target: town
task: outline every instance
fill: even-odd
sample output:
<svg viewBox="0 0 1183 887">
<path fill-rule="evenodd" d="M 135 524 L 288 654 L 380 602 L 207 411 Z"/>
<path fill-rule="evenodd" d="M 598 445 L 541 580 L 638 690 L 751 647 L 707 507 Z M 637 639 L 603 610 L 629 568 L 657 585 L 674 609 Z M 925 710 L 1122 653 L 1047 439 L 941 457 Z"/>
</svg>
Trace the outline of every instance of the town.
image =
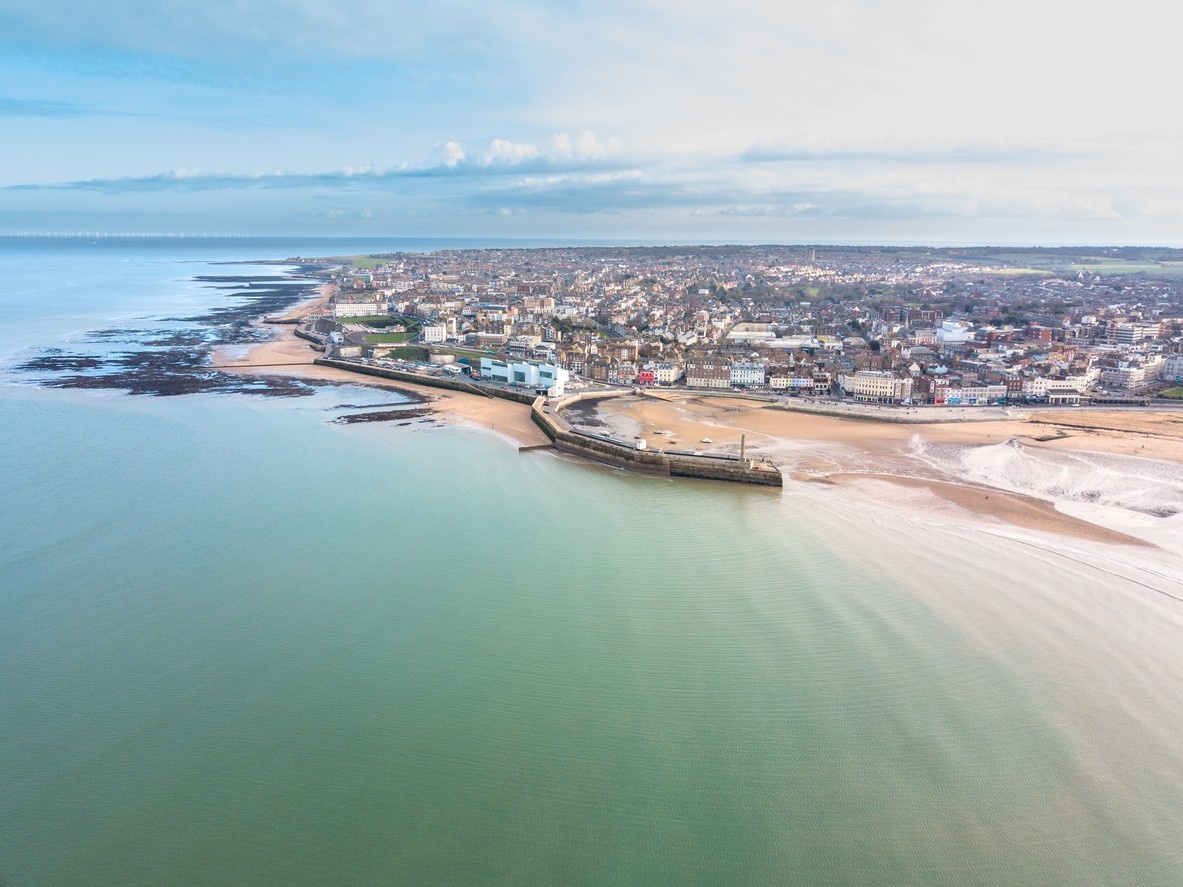
<svg viewBox="0 0 1183 887">
<path fill-rule="evenodd" d="M 899 406 L 978 406 L 1021 403 L 1059 405 L 1134 405 L 1183 394 L 1183 250 L 1141 248 L 947 249 L 904 247 L 701 246 L 465 250 L 363 257 L 325 265 L 334 293 L 306 327 L 338 359 L 411 367 L 561 394 L 565 384 L 743 391 L 779 397 L 810 397 Z"/>
</svg>

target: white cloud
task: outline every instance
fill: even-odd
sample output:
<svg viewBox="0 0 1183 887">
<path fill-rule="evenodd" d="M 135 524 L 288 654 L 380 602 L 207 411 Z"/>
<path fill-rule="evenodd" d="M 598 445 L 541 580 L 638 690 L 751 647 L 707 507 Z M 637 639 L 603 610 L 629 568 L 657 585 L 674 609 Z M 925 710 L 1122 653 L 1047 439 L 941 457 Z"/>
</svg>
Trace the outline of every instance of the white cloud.
<svg viewBox="0 0 1183 887">
<path fill-rule="evenodd" d="M 489 165 L 503 164 L 508 165 L 516 165 L 537 158 L 540 152 L 536 145 L 528 143 L 517 143 L 499 138 L 492 141 L 484 156 L 484 164 Z"/>
<path fill-rule="evenodd" d="M 568 133 L 563 132 L 552 135 L 551 140 L 551 156 L 564 159 L 569 158 L 574 156 L 574 148 L 570 137 Z"/>
<path fill-rule="evenodd" d="M 453 141 L 449 141 L 444 144 L 442 151 L 444 165 L 450 168 L 454 168 L 465 161 L 466 157 L 466 153 L 463 147 L 459 142 Z"/>
</svg>

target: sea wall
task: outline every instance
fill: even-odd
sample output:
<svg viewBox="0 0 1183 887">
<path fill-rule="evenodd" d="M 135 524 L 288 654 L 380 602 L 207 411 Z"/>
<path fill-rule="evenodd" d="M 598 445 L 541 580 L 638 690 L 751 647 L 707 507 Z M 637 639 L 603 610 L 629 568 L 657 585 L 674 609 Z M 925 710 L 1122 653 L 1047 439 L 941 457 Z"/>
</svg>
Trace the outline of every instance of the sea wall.
<svg viewBox="0 0 1183 887">
<path fill-rule="evenodd" d="M 627 442 L 573 428 L 561 416 L 562 409 L 575 403 L 619 396 L 628 392 L 609 391 L 581 393 L 567 397 L 548 408 L 544 397 L 535 398 L 532 408 L 532 418 L 559 450 L 615 466 L 657 475 L 691 477 L 779 487 L 784 483 L 780 471 L 770 463 L 723 455 L 709 456 L 677 451 L 673 452 L 649 449 L 638 449 Z"/>
<path fill-rule="evenodd" d="M 300 329 L 293 330 L 295 336 L 306 340 L 312 343 L 315 348 L 322 351 L 326 348 L 323 339 L 317 336 Z"/>
<path fill-rule="evenodd" d="M 528 405 L 534 402 L 535 396 L 527 393 L 500 389 L 480 387 L 461 379 L 430 375 L 326 358 L 317 358 L 314 363 L 364 375 L 444 389 L 509 400 Z"/>
</svg>

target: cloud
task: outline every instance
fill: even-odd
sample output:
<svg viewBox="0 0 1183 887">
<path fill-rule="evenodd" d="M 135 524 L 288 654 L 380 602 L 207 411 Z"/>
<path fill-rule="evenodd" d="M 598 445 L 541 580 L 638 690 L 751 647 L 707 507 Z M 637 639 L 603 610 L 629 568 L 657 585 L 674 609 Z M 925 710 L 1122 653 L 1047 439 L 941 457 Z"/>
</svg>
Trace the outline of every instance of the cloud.
<svg viewBox="0 0 1183 887">
<path fill-rule="evenodd" d="M 519 165 L 526 161 L 534 160 L 540 156 L 540 152 L 536 145 L 525 143 L 516 143 L 501 139 L 493 139 L 484 155 L 484 162 L 485 166 L 500 165 Z"/>
<path fill-rule="evenodd" d="M 151 175 L 86 179 L 67 182 L 11 185 L 1 190 L 38 190 L 123 192 L 174 191 L 233 189 L 381 188 L 412 180 L 476 179 L 535 174 L 569 174 L 583 171 L 598 172 L 620 168 L 623 158 L 610 158 L 611 152 L 618 143 L 613 138 L 602 142 L 588 131 L 570 148 L 570 138 L 561 133 L 552 140 L 552 150 L 544 153 L 534 144 L 497 138 L 492 140 L 484 151 L 476 155 L 458 141 L 447 141 L 437 150 L 434 162 L 417 165 L 403 163 L 385 169 L 371 163 L 334 171 L 312 172 L 269 171 L 252 173 L 218 172 L 204 173 L 183 167 Z"/>
<path fill-rule="evenodd" d="M 835 144 L 828 146 L 803 140 L 795 144 L 783 141 L 762 141 L 752 145 L 738 155 L 740 161 L 759 163 L 867 163 L 890 164 L 1029 164 L 1063 160 L 1081 156 L 1082 150 L 1071 150 L 1064 146 L 1025 144 L 1001 145 L 987 141 L 967 143 L 917 142 L 866 144 Z"/>
<path fill-rule="evenodd" d="M 444 144 L 442 151 L 443 155 L 443 165 L 449 169 L 453 169 L 464 162 L 466 158 L 466 152 L 463 146 L 459 142 L 453 141 L 449 141 Z"/>
<path fill-rule="evenodd" d="M 7 190 L 72 192 L 110 195 L 169 194 L 181 198 L 206 192 L 289 191 L 295 200 L 356 198 L 370 205 L 413 207 L 426 214 L 480 213 L 535 217 L 546 214 L 575 217 L 663 214 L 723 226 L 745 220 L 752 224 L 810 220 L 891 225 L 924 220 L 940 230 L 941 221 L 1007 219 L 1060 224 L 1073 220 L 1123 222 L 1144 217 L 1163 223 L 1183 218 L 1183 188 L 1132 180 L 1124 155 L 1116 153 L 1109 163 L 1113 177 L 1107 185 L 1098 177 L 1104 145 L 1081 151 L 1090 163 L 1067 165 L 1055 155 L 1018 146 L 1003 151 L 987 150 L 974 154 L 954 146 L 932 150 L 933 162 L 917 160 L 913 146 L 817 147 L 795 152 L 760 146 L 734 154 L 625 154 L 616 141 L 586 132 L 575 138 L 566 133 L 553 134 L 545 151 L 532 142 L 495 138 L 480 149 L 446 141 L 430 163 L 381 167 L 369 164 L 322 172 L 205 173 L 184 167 L 151 176 L 93 179 L 50 185 L 12 187 Z M 348 218 L 366 219 L 358 210 Z"/>
<path fill-rule="evenodd" d="M 618 152 L 621 146 L 620 140 L 615 136 L 602 140 L 589 130 L 584 130 L 574 139 L 566 132 L 557 133 L 551 137 L 551 156 L 558 158 L 575 158 L 583 160 L 607 157 Z"/>
</svg>

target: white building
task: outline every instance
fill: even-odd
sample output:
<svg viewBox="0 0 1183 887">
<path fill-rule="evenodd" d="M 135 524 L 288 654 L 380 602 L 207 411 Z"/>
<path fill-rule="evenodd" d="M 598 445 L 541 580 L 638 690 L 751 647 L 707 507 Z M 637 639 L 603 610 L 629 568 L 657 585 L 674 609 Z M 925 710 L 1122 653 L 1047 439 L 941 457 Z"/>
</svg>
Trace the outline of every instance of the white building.
<svg viewBox="0 0 1183 887">
<path fill-rule="evenodd" d="M 762 363 L 737 361 L 730 366 L 730 385 L 740 387 L 748 387 L 763 386 L 765 382 L 766 367 Z"/>
<path fill-rule="evenodd" d="M 769 323 L 738 323 L 725 337 L 732 342 L 749 344 L 766 343 L 775 339 L 776 335 L 771 331 Z"/>
<path fill-rule="evenodd" d="M 1028 379 L 1024 379 L 1022 392 L 1024 396 L 1037 398 L 1050 397 L 1053 390 L 1062 395 L 1070 391 L 1080 394 L 1100 379 L 1100 368 L 1094 368 L 1081 375 L 1072 375 L 1061 378 L 1035 377 Z"/>
<path fill-rule="evenodd" d="M 660 362 L 653 366 L 655 384 L 673 384 L 677 382 L 682 373 L 680 365 L 669 362 Z"/>
<path fill-rule="evenodd" d="M 337 301 L 333 303 L 333 309 L 334 317 L 360 317 L 388 315 L 388 310 L 385 301 L 371 300 L 364 301 Z"/>
<path fill-rule="evenodd" d="M 812 392 L 815 387 L 815 379 L 811 376 L 774 375 L 769 378 L 768 383 L 771 388 L 775 390 L 792 390 L 800 392 Z"/>
<path fill-rule="evenodd" d="M 1179 383 L 1183 381 L 1183 354 L 1175 354 L 1166 358 L 1163 365 L 1162 374 L 1162 378 L 1167 381 Z"/>
<path fill-rule="evenodd" d="M 967 342 L 972 333 L 972 327 L 969 323 L 961 321 L 945 320 L 935 332 L 935 339 L 941 344 L 957 344 Z"/>
<path fill-rule="evenodd" d="M 952 405 L 967 405 L 982 406 L 993 403 L 1003 403 L 1006 399 L 1006 384 L 964 384 L 959 388 L 949 388 L 946 397 L 946 403 Z"/>
<path fill-rule="evenodd" d="M 1124 390 L 1136 390 L 1152 383 L 1160 377 L 1165 366 L 1165 361 L 1158 357 L 1140 365 L 1123 362 L 1116 368 L 1106 368 L 1102 370 L 1100 380 L 1102 385 L 1115 389 Z"/>
<path fill-rule="evenodd" d="M 427 325 L 422 328 L 423 337 L 423 341 L 428 344 L 436 344 L 444 342 L 447 337 L 447 326 L 443 324 Z"/>
<path fill-rule="evenodd" d="M 537 390 L 544 390 L 552 396 L 561 396 L 564 392 L 566 383 L 569 379 L 569 372 L 561 367 L 535 361 L 508 361 L 491 358 L 481 358 L 480 369 L 482 378 L 494 380 Z"/>
<path fill-rule="evenodd" d="M 842 376 L 841 383 L 844 391 L 859 402 L 880 403 L 894 403 L 911 402 L 912 377 L 897 377 L 894 373 L 878 371 L 860 371 L 855 373 Z"/>
</svg>

